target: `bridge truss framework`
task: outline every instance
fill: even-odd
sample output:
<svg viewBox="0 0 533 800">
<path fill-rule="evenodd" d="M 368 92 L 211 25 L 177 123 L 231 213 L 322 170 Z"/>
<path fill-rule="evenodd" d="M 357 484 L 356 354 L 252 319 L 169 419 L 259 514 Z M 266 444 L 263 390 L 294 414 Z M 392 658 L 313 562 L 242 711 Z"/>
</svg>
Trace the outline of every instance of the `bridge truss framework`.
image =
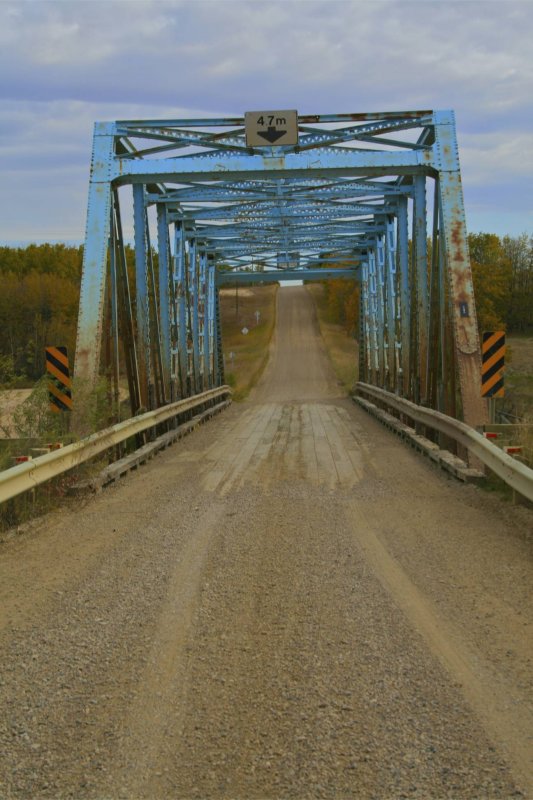
<svg viewBox="0 0 533 800">
<path fill-rule="evenodd" d="M 360 379 L 478 426 L 486 421 L 486 404 L 480 392 L 480 348 L 470 266 L 454 115 L 449 110 L 298 116 L 298 145 L 247 147 L 243 118 L 121 121 L 95 124 L 74 376 L 94 387 L 102 368 L 102 350 L 117 387 L 121 356 L 125 365 L 133 414 L 221 384 L 224 379 L 217 288 L 226 283 L 335 277 L 355 280 L 360 288 Z M 128 201 L 132 208 L 135 261 L 134 274 L 128 269 L 124 214 Z M 132 186 L 132 201 L 123 195 L 126 186 Z"/>
</svg>

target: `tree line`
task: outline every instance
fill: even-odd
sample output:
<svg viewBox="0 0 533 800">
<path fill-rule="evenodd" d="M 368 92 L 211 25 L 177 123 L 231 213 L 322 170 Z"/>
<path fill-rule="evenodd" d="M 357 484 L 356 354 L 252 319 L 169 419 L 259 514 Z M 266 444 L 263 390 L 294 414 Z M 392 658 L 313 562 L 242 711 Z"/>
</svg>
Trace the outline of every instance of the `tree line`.
<svg viewBox="0 0 533 800">
<path fill-rule="evenodd" d="M 494 234 L 478 233 L 468 235 L 478 321 L 480 331 L 505 330 L 511 333 L 533 332 L 533 237 L 526 234 L 516 237 L 505 236 L 501 238 Z M 324 283 L 324 301 L 328 320 L 343 326 L 348 335 L 358 336 L 359 316 L 358 288 L 355 292 L 349 281 L 332 280 Z"/>
<path fill-rule="evenodd" d="M 30 384 L 42 376 L 45 370 L 44 348 L 48 345 L 66 345 L 70 354 L 74 354 L 83 251 L 83 247 L 73 247 L 62 244 L 42 244 L 20 248 L 0 247 L 0 384 L 21 385 Z M 510 332 L 527 332 L 533 330 L 533 236 L 499 237 L 494 234 L 469 234 L 469 241 L 480 330 L 505 329 Z M 359 294 L 350 281 L 333 280 L 325 283 L 324 300 L 328 319 L 344 327 L 348 335 L 357 336 L 359 320 Z M 134 252 L 127 246 L 126 251 L 129 270 L 133 279 Z"/>
</svg>

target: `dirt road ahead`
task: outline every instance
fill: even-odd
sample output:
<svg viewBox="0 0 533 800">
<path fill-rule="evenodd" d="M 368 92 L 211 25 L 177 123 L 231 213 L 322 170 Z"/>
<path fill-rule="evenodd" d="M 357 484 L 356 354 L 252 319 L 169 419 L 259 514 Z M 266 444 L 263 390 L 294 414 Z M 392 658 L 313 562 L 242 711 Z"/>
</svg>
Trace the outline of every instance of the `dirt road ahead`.
<svg viewBox="0 0 533 800">
<path fill-rule="evenodd" d="M 500 505 L 495 497 L 451 481 L 341 396 L 322 348 L 312 305 L 305 288 L 283 288 L 278 293 L 278 324 L 269 367 L 251 400 L 228 411 L 113 488 L 0 547 L 0 797 L 5 798 L 268 798 L 454 799 L 533 797 L 531 703 L 531 512 Z"/>
</svg>

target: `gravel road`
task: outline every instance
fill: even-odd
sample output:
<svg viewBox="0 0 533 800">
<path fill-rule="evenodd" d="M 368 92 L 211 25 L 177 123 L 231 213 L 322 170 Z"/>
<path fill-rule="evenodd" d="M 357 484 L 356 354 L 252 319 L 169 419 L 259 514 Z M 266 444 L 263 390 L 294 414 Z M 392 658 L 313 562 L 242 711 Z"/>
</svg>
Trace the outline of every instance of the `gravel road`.
<svg viewBox="0 0 533 800">
<path fill-rule="evenodd" d="M 0 546 L 0 798 L 128 799 L 180 798 L 359 798 L 363 800 L 533 798 L 532 745 L 532 511 L 499 503 L 496 497 L 450 480 L 341 395 L 324 353 L 310 297 L 304 287 L 278 291 L 278 321 L 268 368 L 248 403 L 236 405 L 101 495 L 70 506 Z"/>
</svg>

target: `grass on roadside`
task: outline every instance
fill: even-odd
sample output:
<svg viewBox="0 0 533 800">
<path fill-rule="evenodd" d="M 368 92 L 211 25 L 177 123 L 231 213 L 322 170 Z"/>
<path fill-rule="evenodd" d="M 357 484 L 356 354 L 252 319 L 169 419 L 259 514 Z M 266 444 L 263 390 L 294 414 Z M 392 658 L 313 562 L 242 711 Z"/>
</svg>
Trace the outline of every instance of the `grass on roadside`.
<svg viewBox="0 0 533 800">
<path fill-rule="evenodd" d="M 497 407 L 527 421 L 533 419 L 533 337 L 513 334 L 506 336 L 506 365 L 504 377 L 505 391 L 505 399 L 497 401 Z"/>
<path fill-rule="evenodd" d="M 314 300 L 321 334 L 329 357 L 337 377 L 345 389 L 347 393 L 351 393 L 358 378 L 358 344 L 356 340 L 347 334 L 342 326 L 329 322 L 326 318 L 326 310 L 324 300 L 324 286 L 320 283 L 310 283 L 306 288 Z"/>
<path fill-rule="evenodd" d="M 259 379 L 268 361 L 269 346 L 275 324 L 277 284 L 252 287 L 225 288 L 220 290 L 220 305 L 226 382 L 232 387 L 234 401 L 243 401 Z"/>
</svg>

